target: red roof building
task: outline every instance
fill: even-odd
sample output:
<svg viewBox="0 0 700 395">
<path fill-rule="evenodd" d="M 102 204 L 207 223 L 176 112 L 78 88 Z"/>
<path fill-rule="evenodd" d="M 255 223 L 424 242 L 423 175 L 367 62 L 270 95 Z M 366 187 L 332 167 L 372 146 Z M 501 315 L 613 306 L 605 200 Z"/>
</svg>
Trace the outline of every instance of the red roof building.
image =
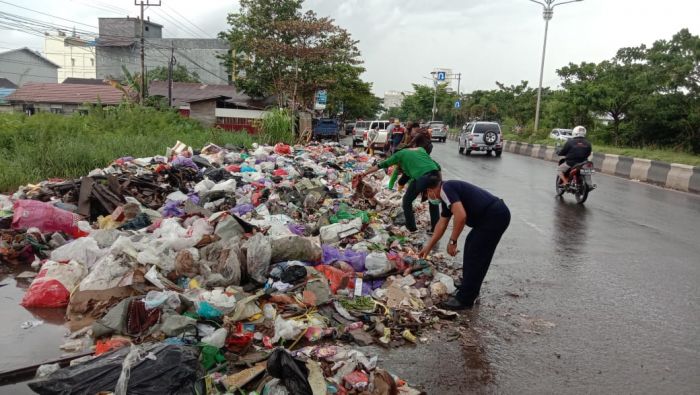
<svg viewBox="0 0 700 395">
<path fill-rule="evenodd" d="M 90 85 L 46 83 L 27 83 L 6 98 L 7 102 L 11 104 L 15 111 L 21 111 L 31 114 L 42 111 L 58 113 L 71 113 L 84 110 L 84 104 L 119 105 L 124 99 L 123 92 L 109 85 Z"/>
</svg>

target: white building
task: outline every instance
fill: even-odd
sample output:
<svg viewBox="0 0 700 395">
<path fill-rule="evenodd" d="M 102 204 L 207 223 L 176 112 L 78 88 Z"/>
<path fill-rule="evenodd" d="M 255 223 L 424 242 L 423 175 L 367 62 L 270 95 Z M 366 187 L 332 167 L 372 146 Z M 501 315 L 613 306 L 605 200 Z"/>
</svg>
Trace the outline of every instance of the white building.
<svg viewBox="0 0 700 395">
<path fill-rule="evenodd" d="M 79 78 L 88 78 L 92 79 L 96 78 L 95 44 L 93 39 L 85 39 L 78 36 L 68 35 L 62 31 L 55 33 L 45 33 L 44 53 L 46 58 L 59 65 L 58 74 L 58 82 L 61 82 L 70 77 Z"/>
<path fill-rule="evenodd" d="M 404 92 L 396 91 L 386 91 L 384 94 L 384 99 L 383 106 L 387 109 L 400 107 L 402 103 L 405 96 Z"/>
</svg>

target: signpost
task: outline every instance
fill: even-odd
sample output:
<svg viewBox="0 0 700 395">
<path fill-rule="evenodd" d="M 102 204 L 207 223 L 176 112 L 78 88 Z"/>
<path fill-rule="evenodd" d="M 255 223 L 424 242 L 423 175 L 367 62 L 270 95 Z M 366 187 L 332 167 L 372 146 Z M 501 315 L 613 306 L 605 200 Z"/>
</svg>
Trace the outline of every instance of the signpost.
<svg viewBox="0 0 700 395">
<path fill-rule="evenodd" d="M 316 92 L 315 101 L 315 110 L 325 110 L 327 103 L 327 91 L 325 90 L 319 90 Z"/>
</svg>

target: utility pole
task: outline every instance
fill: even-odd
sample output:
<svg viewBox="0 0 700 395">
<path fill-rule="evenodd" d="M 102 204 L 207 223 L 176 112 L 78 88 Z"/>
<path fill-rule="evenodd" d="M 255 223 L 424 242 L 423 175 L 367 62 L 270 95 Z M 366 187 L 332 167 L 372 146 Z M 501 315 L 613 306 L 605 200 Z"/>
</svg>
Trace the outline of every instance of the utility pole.
<svg viewBox="0 0 700 395">
<path fill-rule="evenodd" d="M 570 0 L 566 1 L 548 0 L 530 0 L 531 2 L 539 4 L 543 7 L 543 17 L 545 21 L 545 29 L 540 71 L 539 82 L 537 97 L 536 112 L 535 116 L 534 131 L 537 132 L 539 127 L 540 112 L 541 98 L 543 75 L 545 60 L 546 46 L 547 42 L 548 26 L 549 21 L 553 18 L 553 11 L 556 6 L 571 3 L 584 1 L 582 0 Z"/>
<path fill-rule="evenodd" d="M 161 6 L 161 0 L 157 0 L 158 2 L 151 3 L 151 0 L 134 0 L 134 4 L 140 7 L 140 50 L 141 72 L 140 84 L 141 84 L 140 104 L 143 105 L 146 95 L 146 91 L 145 86 L 146 82 L 145 71 L 145 46 L 144 11 L 145 7 L 154 6 Z"/>
<path fill-rule="evenodd" d="M 457 73 L 458 85 L 457 91 L 458 97 L 462 98 L 460 96 L 460 89 L 461 77 L 461 73 Z"/>
<path fill-rule="evenodd" d="M 174 56 L 174 45 L 172 41 L 171 42 L 171 57 L 169 61 L 168 72 L 168 104 L 170 108 L 173 105 L 172 100 L 172 95 L 173 75 L 173 70 L 175 63 L 176 65 L 176 60 Z"/>
<path fill-rule="evenodd" d="M 430 73 L 433 77 L 434 89 L 434 97 L 432 109 L 432 113 L 431 122 L 435 120 L 435 116 L 437 111 L 436 105 L 437 87 L 438 86 L 436 74 L 438 74 L 434 71 Z"/>
</svg>

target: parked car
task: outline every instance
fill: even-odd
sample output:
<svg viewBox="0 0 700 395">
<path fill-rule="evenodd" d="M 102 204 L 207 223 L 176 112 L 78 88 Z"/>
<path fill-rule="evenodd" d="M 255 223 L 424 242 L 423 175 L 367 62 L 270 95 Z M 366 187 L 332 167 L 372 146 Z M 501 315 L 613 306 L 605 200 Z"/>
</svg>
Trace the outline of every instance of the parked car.
<svg viewBox="0 0 700 395">
<path fill-rule="evenodd" d="M 493 151 L 498 158 L 502 153 L 502 135 L 500 125 L 494 122 L 470 122 L 463 127 L 458 140 L 459 152 L 468 155 L 473 151 L 478 151 L 485 152 L 489 156 Z"/>
<path fill-rule="evenodd" d="M 376 120 L 370 122 L 368 127 L 365 131 L 363 135 L 363 145 L 366 146 L 368 145 L 368 131 L 371 129 L 377 128 L 378 132 L 377 136 L 373 142 L 372 147 L 376 150 L 381 150 L 385 152 L 389 150 L 390 144 L 390 137 L 387 129 L 391 122 L 387 120 Z"/>
<path fill-rule="evenodd" d="M 344 126 L 345 135 L 349 135 L 354 132 L 353 131 L 355 124 L 355 122 L 346 122 L 344 125 Z"/>
<path fill-rule="evenodd" d="M 433 121 L 428 124 L 428 130 L 431 136 L 431 139 L 435 139 L 439 141 L 445 142 L 447 138 L 448 126 L 441 121 Z"/>
<path fill-rule="evenodd" d="M 312 125 L 313 129 L 313 138 L 316 140 L 326 139 L 328 138 L 336 140 L 334 141 L 339 141 L 340 129 L 340 125 L 338 121 L 334 119 L 330 118 L 323 118 L 319 119 L 314 119 Z"/>
<path fill-rule="evenodd" d="M 354 124 L 352 135 L 352 146 L 354 147 L 363 143 L 364 136 L 365 132 L 369 127 L 370 123 L 369 121 L 359 121 Z"/>
<path fill-rule="evenodd" d="M 556 128 L 551 130 L 551 132 L 549 136 L 551 138 L 560 141 L 567 141 L 567 140 L 572 138 L 572 129 L 564 129 Z"/>
</svg>

